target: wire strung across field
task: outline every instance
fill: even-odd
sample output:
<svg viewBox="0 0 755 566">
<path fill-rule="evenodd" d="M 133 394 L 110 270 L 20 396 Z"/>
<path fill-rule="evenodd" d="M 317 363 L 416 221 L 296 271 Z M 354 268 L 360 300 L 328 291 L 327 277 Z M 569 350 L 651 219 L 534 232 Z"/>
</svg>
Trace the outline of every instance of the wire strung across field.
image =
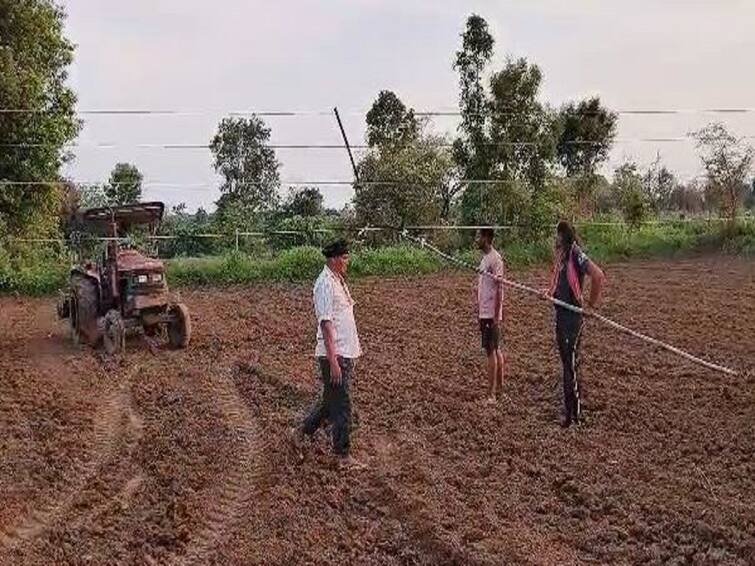
<svg viewBox="0 0 755 566">
<path fill-rule="evenodd" d="M 201 238 L 235 238 L 237 249 L 240 236 L 260 237 L 264 238 L 273 235 L 287 235 L 322 234 L 348 231 L 357 233 L 359 239 L 369 232 L 398 231 L 401 238 L 424 249 L 428 249 L 440 257 L 451 263 L 479 274 L 498 280 L 495 276 L 480 270 L 459 258 L 449 255 L 427 242 L 427 238 L 411 236 L 409 231 L 427 231 L 435 229 L 477 230 L 487 228 L 500 229 L 512 227 L 508 226 L 483 225 L 479 226 L 466 225 L 464 226 L 406 226 L 401 229 L 388 226 L 375 226 L 327 228 L 319 228 L 308 230 L 272 230 L 248 232 L 238 231 L 232 234 L 198 234 L 177 236 L 173 235 L 159 235 L 145 236 L 146 240 L 167 240 Z M 595 319 L 615 329 L 661 348 L 701 366 L 730 375 L 739 375 L 736 371 L 721 365 L 706 361 L 672 345 L 626 327 L 594 311 L 584 309 L 545 295 L 536 289 L 503 277 L 501 283 L 547 300 L 560 307 Z M 75 243 L 81 240 L 75 238 L 64 239 L 44 238 L 21 238 L 14 241 L 48 243 Z M 84 239 L 98 241 L 111 241 L 132 242 L 130 238 L 115 237 L 93 237 L 86 235 Z"/>
<path fill-rule="evenodd" d="M 504 284 L 547 300 L 560 307 L 595 319 L 615 329 L 666 350 L 699 365 L 730 375 L 739 375 L 736 371 L 721 365 L 706 361 L 674 346 L 626 327 L 594 311 L 578 307 L 544 294 L 536 289 L 506 278 L 499 279 L 492 274 L 480 270 L 458 258 L 448 255 L 422 238 L 417 238 L 409 235 L 404 229 L 401 233 L 402 237 L 422 248 L 427 248 L 447 261 L 469 270 L 473 271 L 481 275 L 489 277 Z"/>
<path fill-rule="evenodd" d="M 397 180 L 342 180 L 287 180 L 279 181 L 280 186 L 301 186 L 334 187 L 338 186 L 359 187 L 384 186 L 405 187 L 437 187 L 439 183 L 416 182 Z M 0 180 L 0 188 L 18 187 L 42 188 L 48 186 L 64 187 L 68 186 L 91 187 L 102 185 L 101 182 L 85 180 L 42 180 L 38 181 L 16 180 Z M 218 189 L 217 185 L 209 183 L 191 183 L 148 181 L 142 184 L 143 189 L 197 190 Z M 459 179 L 450 181 L 448 185 L 492 185 L 522 184 L 523 181 L 515 179 Z M 269 185 L 266 181 L 240 181 L 233 184 L 236 187 Z M 109 185 L 133 185 L 132 181 L 118 181 L 105 183 Z M 570 183 L 579 182 L 577 178 L 559 178 L 558 181 Z M 691 176 L 689 180 L 706 178 L 705 174 Z"/>
<path fill-rule="evenodd" d="M 265 238 L 276 235 L 295 235 L 334 234 L 346 232 L 364 234 L 372 232 L 396 231 L 395 227 L 367 226 L 358 227 L 348 226 L 336 226 L 325 228 L 243 231 L 239 231 L 224 233 L 189 233 L 178 235 L 172 234 L 152 235 L 142 236 L 147 240 L 233 239 L 240 237 L 250 237 Z M 483 229 L 508 230 L 527 228 L 527 224 L 492 224 L 470 225 L 437 224 L 439 225 L 406 225 L 403 230 L 415 232 L 446 231 L 475 231 Z M 721 222 L 728 222 L 730 218 L 718 217 L 692 218 L 641 221 L 638 225 L 658 225 Z M 77 242 L 74 238 L 25 238 L 7 237 L 9 241 L 32 243 L 43 243 L 47 242 L 64 244 Z M 628 225 L 623 222 L 577 221 L 573 225 L 580 226 L 624 227 Z M 128 241 L 128 238 L 111 238 L 86 235 L 85 239 L 92 241 Z M 736 218 L 739 221 L 750 221 L 754 218 L 744 216 Z M 552 224 L 553 229 L 557 224 Z"/>
<path fill-rule="evenodd" d="M 189 109 L 109 109 L 83 109 L 74 113 L 78 115 L 101 116 L 105 115 L 118 116 L 172 116 L 181 117 L 226 114 L 232 116 L 292 117 L 311 116 L 333 116 L 333 110 L 256 110 L 252 109 L 240 110 L 206 109 L 193 110 Z M 704 114 L 726 115 L 755 113 L 755 107 L 725 108 L 656 108 L 620 109 L 613 111 L 619 115 L 650 116 Z M 0 114 L 54 114 L 62 112 L 50 109 L 10 108 L 0 108 Z M 438 110 L 414 111 L 414 115 L 419 116 L 453 117 L 463 115 L 460 110 Z M 525 113 L 519 110 L 502 107 L 491 111 L 467 114 L 492 116 L 499 115 L 515 115 Z M 349 110 L 341 113 L 345 115 L 360 116 L 366 115 L 367 110 Z M 583 115 L 596 115 L 601 111 L 587 110 L 577 112 Z"/>
<path fill-rule="evenodd" d="M 102 142 L 96 142 L 90 144 L 70 143 L 63 146 L 65 148 L 102 149 L 154 149 L 177 150 L 194 150 L 198 149 L 207 150 L 211 149 L 211 145 L 204 143 L 141 143 L 130 145 L 125 145 Z M 695 139 L 689 136 L 672 136 L 670 137 L 653 137 L 619 138 L 612 140 L 611 144 L 660 143 L 698 143 Z M 264 147 L 275 150 L 340 150 L 347 149 L 346 144 L 313 143 L 311 144 L 268 144 Z M 489 147 L 541 147 L 543 143 L 539 142 L 519 140 L 502 142 L 481 142 L 475 145 Z M 48 147 L 48 144 L 22 142 L 20 143 L 0 143 L 0 147 L 4 148 L 29 149 Z M 587 146 L 596 145 L 601 146 L 605 145 L 607 141 L 597 140 L 568 140 L 559 143 L 564 145 Z M 372 149 L 368 144 L 355 144 L 348 146 L 352 149 L 363 150 Z M 453 148 L 455 144 L 448 142 L 434 143 L 435 148 Z M 741 139 L 755 139 L 755 135 L 744 135 Z"/>
</svg>

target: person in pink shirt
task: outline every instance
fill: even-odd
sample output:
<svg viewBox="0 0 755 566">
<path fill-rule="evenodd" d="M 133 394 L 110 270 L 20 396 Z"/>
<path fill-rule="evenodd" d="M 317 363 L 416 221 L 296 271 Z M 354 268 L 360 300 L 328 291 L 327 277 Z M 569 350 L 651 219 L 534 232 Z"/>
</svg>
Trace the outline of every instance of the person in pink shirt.
<svg viewBox="0 0 755 566">
<path fill-rule="evenodd" d="M 478 315 L 482 340 L 482 347 L 487 356 L 488 398 L 489 402 L 495 402 L 497 393 L 503 394 L 504 356 L 500 346 L 503 314 L 503 287 L 504 267 L 503 260 L 499 252 L 493 247 L 494 229 L 485 228 L 478 231 L 477 244 L 483 255 L 478 269 L 479 275 L 477 294 Z"/>
</svg>

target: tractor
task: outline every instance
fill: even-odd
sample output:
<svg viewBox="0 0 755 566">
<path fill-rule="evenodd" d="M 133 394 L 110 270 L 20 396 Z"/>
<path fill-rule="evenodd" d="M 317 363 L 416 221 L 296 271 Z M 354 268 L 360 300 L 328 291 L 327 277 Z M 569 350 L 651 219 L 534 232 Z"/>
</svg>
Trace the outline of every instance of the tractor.
<svg viewBox="0 0 755 566">
<path fill-rule="evenodd" d="M 191 337 L 191 323 L 188 309 L 184 304 L 174 301 L 168 290 L 163 262 L 137 250 L 133 244 L 132 231 L 147 228 L 153 235 L 163 216 L 164 204 L 160 202 L 142 203 L 89 209 L 79 213 L 78 221 L 84 232 L 98 236 L 97 240 L 105 243 L 97 260 L 80 261 L 70 271 L 70 284 L 62 294 L 57 308 L 59 318 L 68 320 L 72 338 L 75 344 L 84 343 L 94 346 L 102 343 L 106 352 L 111 355 L 124 351 L 127 333 L 143 333 L 149 337 L 166 336 L 173 348 L 186 348 Z"/>
</svg>

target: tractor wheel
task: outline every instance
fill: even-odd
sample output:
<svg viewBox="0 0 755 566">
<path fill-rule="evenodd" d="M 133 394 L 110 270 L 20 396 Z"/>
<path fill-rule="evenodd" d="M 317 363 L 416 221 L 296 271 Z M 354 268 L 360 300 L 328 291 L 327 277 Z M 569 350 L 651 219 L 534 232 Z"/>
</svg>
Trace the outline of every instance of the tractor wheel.
<svg viewBox="0 0 755 566">
<path fill-rule="evenodd" d="M 78 324 L 78 319 L 79 315 L 78 310 L 78 302 L 75 293 L 71 293 L 70 300 L 69 327 L 72 342 L 77 348 L 81 343 Z"/>
<path fill-rule="evenodd" d="M 103 341 L 105 350 L 108 355 L 114 355 L 122 353 L 125 348 L 125 343 L 126 331 L 123 319 L 119 311 L 112 309 L 106 315 L 104 321 Z"/>
<path fill-rule="evenodd" d="M 174 348 L 186 348 L 191 338 L 191 322 L 188 308 L 181 302 L 170 307 L 169 312 L 172 318 L 168 325 L 168 335 L 170 345 Z"/>
<path fill-rule="evenodd" d="M 92 280 L 80 275 L 73 275 L 71 281 L 71 296 L 70 323 L 73 340 L 75 344 L 84 343 L 95 346 L 98 341 L 99 335 L 97 324 L 98 312 L 98 298 L 96 285 Z"/>
</svg>

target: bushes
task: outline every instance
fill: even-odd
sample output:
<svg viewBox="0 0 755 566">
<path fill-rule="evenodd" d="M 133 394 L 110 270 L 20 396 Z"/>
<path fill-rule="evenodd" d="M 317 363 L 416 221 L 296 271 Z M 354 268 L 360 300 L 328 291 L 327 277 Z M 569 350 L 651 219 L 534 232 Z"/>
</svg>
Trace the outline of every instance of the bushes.
<svg viewBox="0 0 755 566">
<path fill-rule="evenodd" d="M 590 225 L 580 227 L 579 233 L 589 255 L 599 262 L 622 260 L 633 257 L 672 256 L 680 252 L 703 249 L 750 255 L 755 255 L 755 225 L 752 221 L 740 224 L 731 233 L 724 233 L 721 225 L 701 222 L 673 222 L 665 224 L 643 225 L 633 231 L 622 225 Z M 322 268 L 323 258 L 319 248 L 311 246 L 289 248 L 275 255 L 269 252 L 253 255 L 233 252 L 219 256 L 167 259 L 168 281 L 173 287 L 274 282 L 312 282 Z M 16 292 L 34 295 L 50 294 L 65 285 L 70 264 L 64 253 L 27 251 L 25 255 L 11 257 L 7 250 L 0 247 L 0 293 Z M 357 249 L 352 255 L 351 273 L 353 277 L 422 275 L 453 267 L 429 250 L 400 244 L 387 247 Z M 502 250 L 508 267 L 519 268 L 546 263 L 551 260 L 552 234 L 534 242 L 522 240 L 509 233 L 499 235 L 498 247 Z M 479 261 L 479 252 L 468 245 L 456 251 L 456 257 L 475 267 Z"/>
<path fill-rule="evenodd" d="M 0 294 L 17 292 L 29 295 L 44 295 L 53 293 L 64 285 L 68 275 L 70 263 L 62 254 L 40 253 L 11 257 L 6 250 L 0 249 Z"/>
</svg>

